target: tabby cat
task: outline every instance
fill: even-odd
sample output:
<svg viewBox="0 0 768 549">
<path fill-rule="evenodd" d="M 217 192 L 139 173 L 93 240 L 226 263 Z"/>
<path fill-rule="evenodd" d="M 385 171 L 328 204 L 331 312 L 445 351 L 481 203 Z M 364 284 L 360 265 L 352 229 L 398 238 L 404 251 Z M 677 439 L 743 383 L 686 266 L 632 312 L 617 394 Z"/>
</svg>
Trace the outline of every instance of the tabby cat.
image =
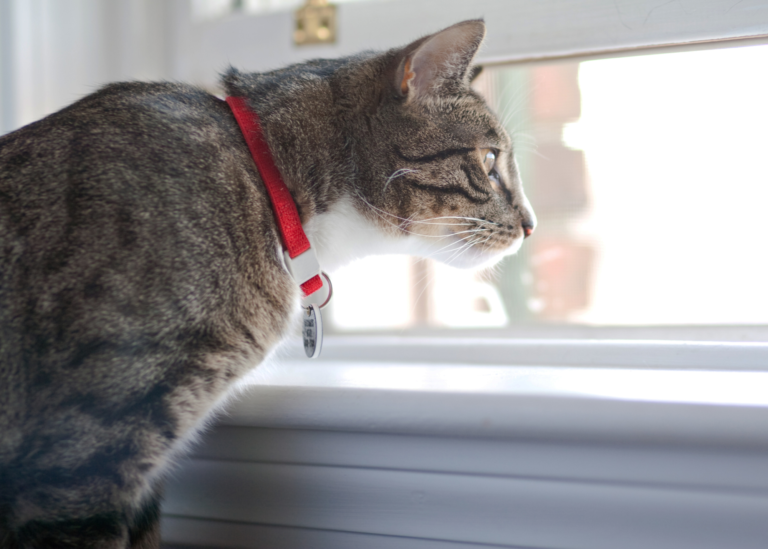
<svg viewBox="0 0 768 549">
<path fill-rule="evenodd" d="M 263 183 L 228 103 L 195 87 L 180 84 L 131 82 L 109 85 L 57 113 L 0 138 L 0 548 L 146 548 L 159 546 L 159 494 L 162 478 L 233 384 L 262 361 L 288 332 L 299 311 L 299 289 L 282 264 L 281 241 Z M 273 158 L 296 203 L 303 226 L 326 271 L 370 253 L 408 253 L 472 267 L 488 266 L 517 250 L 536 224 L 522 190 L 508 135 L 469 82 L 477 72 L 470 65 L 486 31 L 483 21 L 465 21 L 399 49 L 332 60 L 315 60 L 267 73 L 245 74 L 230 68 L 222 78 L 226 95 L 243 97 L 258 115 Z"/>
</svg>

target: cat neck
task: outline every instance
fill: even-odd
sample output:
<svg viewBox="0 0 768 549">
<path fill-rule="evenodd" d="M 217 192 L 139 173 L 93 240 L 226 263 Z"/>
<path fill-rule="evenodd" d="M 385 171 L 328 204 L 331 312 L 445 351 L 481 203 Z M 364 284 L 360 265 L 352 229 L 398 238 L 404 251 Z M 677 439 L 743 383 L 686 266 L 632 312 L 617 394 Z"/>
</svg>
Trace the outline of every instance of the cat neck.
<svg viewBox="0 0 768 549">
<path fill-rule="evenodd" d="M 306 234 L 317 254 L 319 263 L 324 270 L 331 272 L 357 259 L 373 254 L 402 253 L 402 246 L 393 238 L 383 234 L 360 213 L 350 199 L 342 198 L 336 202 L 327 210 L 312 217 L 304 226 Z"/>
<path fill-rule="evenodd" d="M 224 87 L 229 95 L 245 97 L 259 116 L 263 133 L 277 167 L 297 206 L 302 224 L 324 270 L 331 271 L 357 258 L 378 253 L 404 253 L 402 240 L 384 234 L 357 210 L 352 195 L 359 172 L 360 159 L 355 159 L 350 129 L 345 126 L 344 105 L 340 105 L 333 93 L 331 76 L 311 79 L 305 74 L 299 79 L 293 73 L 242 74 L 232 68 L 224 77 Z"/>
<path fill-rule="evenodd" d="M 250 107 L 258 114 L 265 140 L 283 180 L 293 196 L 303 224 L 307 223 L 317 215 L 328 211 L 345 193 L 354 177 L 354 161 L 350 156 L 346 131 L 338 114 L 339 108 L 334 99 L 329 78 L 311 78 L 305 73 L 295 74 L 288 70 L 262 74 L 242 74 L 232 68 L 224 77 L 224 86 L 228 95 L 245 97 Z"/>
</svg>

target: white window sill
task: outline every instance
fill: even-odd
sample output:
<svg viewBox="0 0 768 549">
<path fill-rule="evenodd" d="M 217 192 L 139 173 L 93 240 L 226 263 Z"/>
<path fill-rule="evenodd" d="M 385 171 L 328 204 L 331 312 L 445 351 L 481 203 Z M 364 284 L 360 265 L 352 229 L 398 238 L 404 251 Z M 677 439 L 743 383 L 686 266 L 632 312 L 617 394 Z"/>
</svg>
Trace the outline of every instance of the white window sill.
<svg viewBox="0 0 768 549">
<path fill-rule="evenodd" d="M 321 361 L 310 361 L 293 352 L 290 358 L 260 374 L 222 420 L 222 424 L 268 427 L 463 436 L 521 436 L 606 437 L 616 440 L 663 439 L 690 440 L 701 435 L 703 442 L 744 443 L 768 445 L 768 343 L 707 343 L 600 341 L 545 341 L 367 338 L 338 338 L 328 341 Z"/>
<path fill-rule="evenodd" d="M 163 530 L 168 541 L 223 547 L 398 547 L 421 548 L 482 546 L 623 548 L 658 547 L 734 548 L 763 547 L 768 535 L 768 383 L 768 345 L 619 342 L 463 342 L 417 341 L 339 339 L 328 342 L 322 361 L 290 360 L 265 371 L 235 402 L 168 490 Z M 361 362 L 361 352 L 378 362 Z"/>
</svg>

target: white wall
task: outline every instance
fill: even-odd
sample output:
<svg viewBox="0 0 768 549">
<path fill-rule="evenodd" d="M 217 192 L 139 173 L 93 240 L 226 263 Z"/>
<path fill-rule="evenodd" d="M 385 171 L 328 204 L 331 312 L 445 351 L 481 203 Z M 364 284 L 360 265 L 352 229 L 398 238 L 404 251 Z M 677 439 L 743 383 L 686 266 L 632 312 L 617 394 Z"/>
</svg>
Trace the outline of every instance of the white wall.
<svg viewBox="0 0 768 549">
<path fill-rule="evenodd" d="M 155 0 L 0 0 L 0 133 L 6 133 L 59 109 L 111 81 L 131 79 L 162 79 L 172 77 L 170 55 L 173 32 L 170 15 L 175 3 Z"/>
</svg>

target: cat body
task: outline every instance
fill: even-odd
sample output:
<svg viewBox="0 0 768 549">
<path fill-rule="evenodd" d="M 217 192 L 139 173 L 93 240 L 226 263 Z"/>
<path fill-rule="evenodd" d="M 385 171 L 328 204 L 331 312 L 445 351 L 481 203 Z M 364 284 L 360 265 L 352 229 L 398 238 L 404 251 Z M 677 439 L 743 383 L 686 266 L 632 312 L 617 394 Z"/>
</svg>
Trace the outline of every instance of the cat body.
<svg viewBox="0 0 768 549">
<path fill-rule="evenodd" d="M 299 289 L 283 265 L 281 240 L 265 188 L 232 112 L 224 101 L 191 86 L 166 83 L 113 83 L 63 110 L 0 139 L 0 548 L 93 547 L 158 547 L 159 486 L 170 465 L 233 386 L 285 337 L 299 309 Z M 468 21 L 417 41 L 404 48 L 334 60 L 312 61 L 270 73 L 245 75 L 231 68 L 222 79 L 227 95 L 244 97 L 259 116 L 273 158 L 296 203 L 304 228 L 326 271 L 369 253 L 410 253 L 482 267 L 516 250 L 536 223 L 519 182 L 508 136 L 469 84 L 470 64 L 485 31 L 481 21 Z"/>
</svg>

